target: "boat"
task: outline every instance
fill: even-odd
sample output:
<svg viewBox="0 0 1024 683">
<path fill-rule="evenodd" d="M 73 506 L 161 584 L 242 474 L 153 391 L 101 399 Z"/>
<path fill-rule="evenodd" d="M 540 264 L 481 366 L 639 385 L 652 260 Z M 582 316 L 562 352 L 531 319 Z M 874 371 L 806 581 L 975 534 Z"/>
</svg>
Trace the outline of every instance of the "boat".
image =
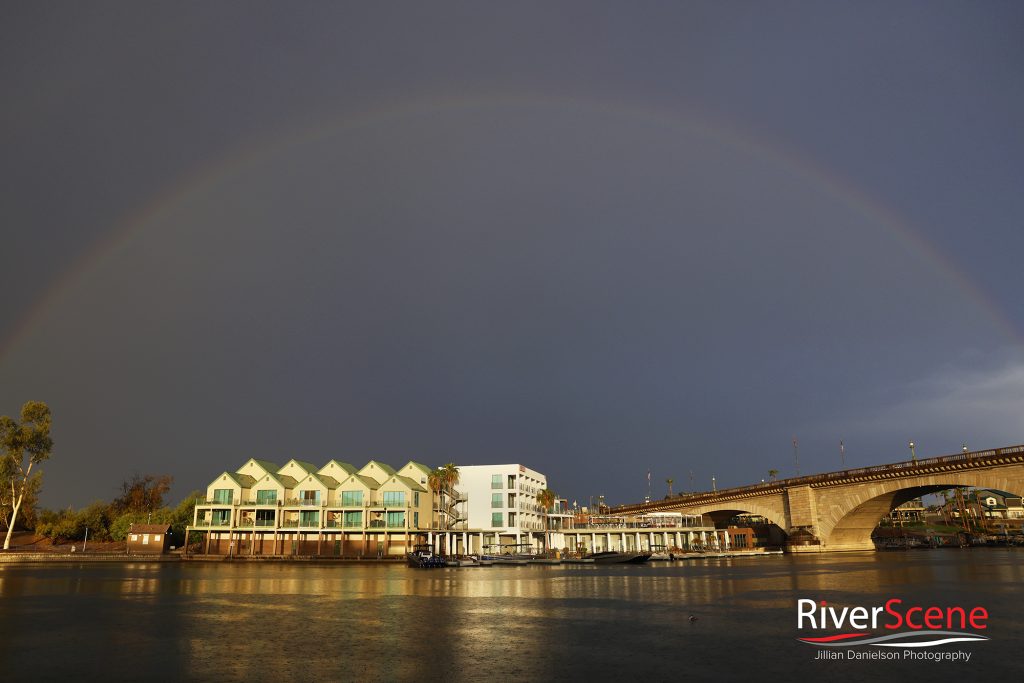
<svg viewBox="0 0 1024 683">
<path fill-rule="evenodd" d="M 663 545 L 653 545 L 650 547 L 651 553 L 650 561 L 668 561 L 674 559 L 673 554 Z"/>
<path fill-rule="evenodd" d="M 494 564 L 517 565 L 524 565 L 537 557 L 531 550 L 530 544 L 511 544 L 503 545 L 493 544 L 485 547 L 484 552 L 480 554 L 480 559 Z"/>
<path fill-rule="evenodd" d="M 586 556 L 596 563 L 603 564 L 640 564 L 645 563 L 651 559 L 652 552 L 640 552 L 632 551 L 628 552 L 610 551 L 603 551 Z"/>
<path fill-rule="evenodd" d="M 416 568 L 440 568 L 448 566 L 446 560 L 441 556 L 434 554 L 430 545 L 415 545 L 413 551 L 407 554 L 407 562 L 409 567 Z"/>
</svg>

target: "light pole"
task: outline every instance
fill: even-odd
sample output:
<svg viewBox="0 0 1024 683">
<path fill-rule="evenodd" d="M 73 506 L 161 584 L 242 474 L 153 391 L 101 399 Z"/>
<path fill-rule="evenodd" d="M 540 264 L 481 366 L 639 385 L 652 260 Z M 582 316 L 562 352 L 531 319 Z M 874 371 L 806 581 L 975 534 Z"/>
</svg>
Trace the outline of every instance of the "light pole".
<svg viewBox="0 0 1024 683">
<path fill-rule="evenodd" d="M 794 453 L 796 472 L 796 474 L 799 478 L 800 474 L 800 470 L 798 452 L 798 440 L 794 435 L 792 442 Z"/>
<path fill-rule="evenodd" d="M 962 445 L 962 450 L 963 454 L 967 454 L 969 450 L 967 445 L 968 444 L 964 443 Z"/>
<path fill-rule="evenodd" d="M 716 478 L 713 476 L 712 478 L 713 492 L 717 492 L 716 482 Z"/>
<path fill-rule="evenodd" d="M 912 462 L 915 463 L 917 462 L 916 458 L 915 443 L 912 441 L 909 442 L 909 447 L 911 451 L 912 457 Z"/>
</svg>

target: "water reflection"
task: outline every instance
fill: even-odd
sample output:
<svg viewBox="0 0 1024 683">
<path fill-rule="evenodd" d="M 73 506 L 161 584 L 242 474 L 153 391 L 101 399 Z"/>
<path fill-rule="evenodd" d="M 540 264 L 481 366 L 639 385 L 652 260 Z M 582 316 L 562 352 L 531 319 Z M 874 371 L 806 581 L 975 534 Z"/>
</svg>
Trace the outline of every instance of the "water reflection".
<svg viewBox="0 0 1024 683">
<path fill-rule="evenodd" d="M 542 566 L 415 570 L 399 566 L 197 563 L 42 566 L 0 565 L 0 634 L 0 661 L 13 664 L 15 674 L 53 678 L 74 675 L 73 661 L 115 661 L 126 648 L 138 654 L 131 668 L 113 670 L 108 679 L 281 680 L 485 680 L 508 677 L 542 679 L 619 675 L 664 680 L 678 676 L 718 678 L 740 666 L 736 653 L 755 663 L 765 681 L 820 673 L 795 637 L 795 599 L 809 597 L 844 604 L 876 604 L 891 596 L 932 604 L 986 604 L 992 614 L 992 646 L 979 654 L 986 666 L 1009 670 L 1016 666 L 1015 639 L 1022 634 L 1020 550 L 950 551 L 707 560 L 634 567 Z M 828 671 L 831 678 L 854 680 L 868 671 L 859 665 Z M 67 658 L 48 656 L 53 641 L 65 647 Z"/>
</svg>

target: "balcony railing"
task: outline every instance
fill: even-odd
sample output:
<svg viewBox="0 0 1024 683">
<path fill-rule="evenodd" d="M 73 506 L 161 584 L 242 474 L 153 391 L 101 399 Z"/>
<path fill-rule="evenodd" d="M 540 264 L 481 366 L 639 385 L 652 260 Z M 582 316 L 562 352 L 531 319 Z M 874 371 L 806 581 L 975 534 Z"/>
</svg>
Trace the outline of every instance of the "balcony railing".
<svg viewBox="0 0 1024 683">
<path fill-rule="evenodd" d="M 194 525 L 198 528 L 203 527 L 229 527 L 230 525 L 229 520 L 200 520 Z"/>
</svg>

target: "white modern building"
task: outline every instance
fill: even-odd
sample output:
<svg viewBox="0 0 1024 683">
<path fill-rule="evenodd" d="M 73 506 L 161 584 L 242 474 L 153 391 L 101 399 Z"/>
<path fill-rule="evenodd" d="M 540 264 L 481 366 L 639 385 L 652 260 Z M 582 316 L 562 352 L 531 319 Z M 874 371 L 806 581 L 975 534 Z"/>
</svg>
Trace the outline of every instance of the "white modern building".
<svg viewBox="0 0 1024 683">
<path fill-rule="evenodd" d="M 467 495 L 467 528 L 482 533 L 483 546 L 500 545 L 535 544 L 543 537 L 545 518 L 543 511 L 537 503 L 537 493 L 547 488 L 546 476 L 521 464 L 459 466 L 459 483 L 456 488 Z"/>
</svg>

